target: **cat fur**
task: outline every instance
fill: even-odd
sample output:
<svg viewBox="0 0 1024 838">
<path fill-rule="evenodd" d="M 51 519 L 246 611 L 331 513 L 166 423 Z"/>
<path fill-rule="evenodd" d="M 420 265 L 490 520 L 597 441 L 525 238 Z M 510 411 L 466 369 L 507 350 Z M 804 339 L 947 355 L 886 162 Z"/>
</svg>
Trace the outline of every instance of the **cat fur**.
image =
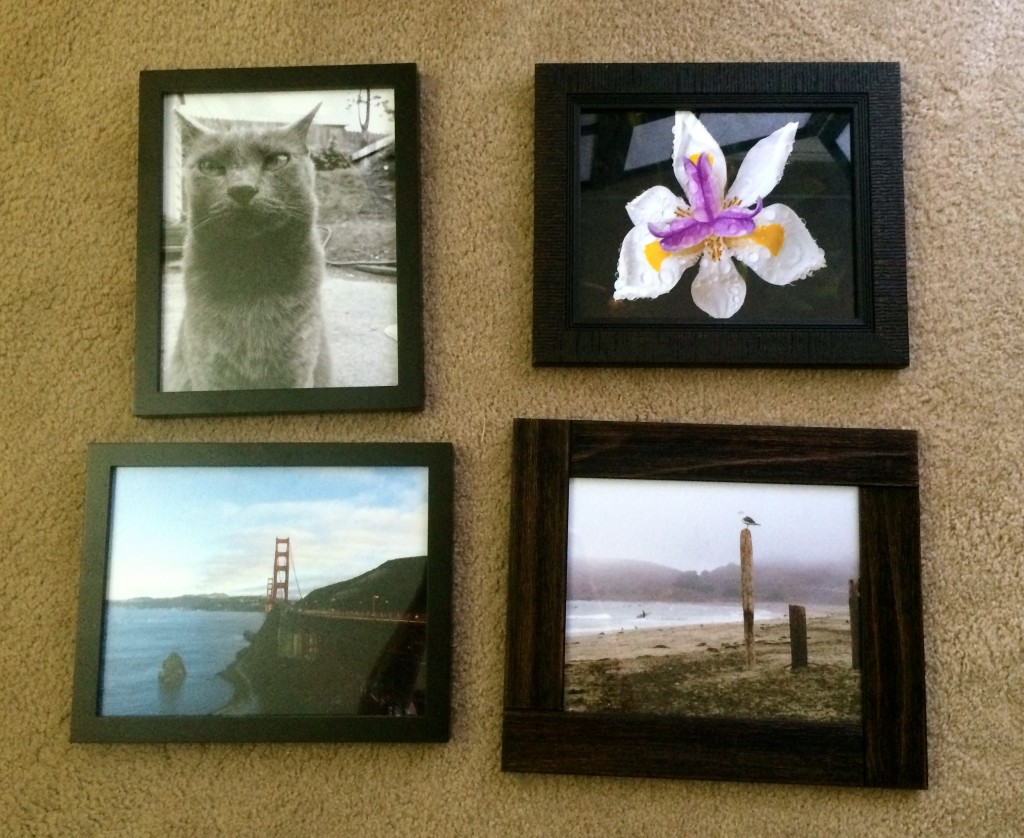
<svg viewBox="0 0 1024 838">
<path fill-rule="evenodd" d="M 329 387 L 331 367 L 321 293 L 324 276 L 324 254 L 317 228 L 317 203 L 314 187 L 315 172 L 305 140 L 319 105 L 306 116 L 283 128 L 248 128 L 217 132 L 177 113 L 182 136 L 187 217 L 182 263 L 185 292 L 184 315 L 168 370 L 166 389 L 180 391 Z"/>
</svg>

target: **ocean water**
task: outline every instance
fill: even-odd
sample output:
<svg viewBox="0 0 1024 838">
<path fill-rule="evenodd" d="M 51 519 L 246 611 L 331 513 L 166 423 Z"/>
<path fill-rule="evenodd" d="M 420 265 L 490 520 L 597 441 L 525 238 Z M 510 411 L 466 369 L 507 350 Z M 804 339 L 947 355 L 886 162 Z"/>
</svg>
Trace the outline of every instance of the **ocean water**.
<svg viewBox="0 0 1024 838">
<path fill-rule="evenodd" d="M 622 629 L 637 630 L 715 623 L 743 622 L 742 606 L 738 603 L 631 602 L 587 600 L 568 600 L 566 615 L 566 635 L 573 636 L 616 631 Z M 788 619 L 788 605 L 780 603 L 756 603 L 754 621 Z M 812 609 L 808 608 L 808 616 L 813 616 Z"/>
<path fill-rule="evenodd" d="M 257 631 L 267 616 L 262 612 L 219 612 L 171 609 L 142 609 L 113 604 L 106 609 L 104 655 L 100 681 L 100 716 L 199 715 L 215 712 L 233 697 L 233 687 L 216 674 L 233 661 L 236 653 L 247 645 L 242 631 Z M 165 658 L 174 650 L 182 657 L 187 673 L 184 683 L 176 690 L 161 689 L 157 677 Z"/>
</svg>

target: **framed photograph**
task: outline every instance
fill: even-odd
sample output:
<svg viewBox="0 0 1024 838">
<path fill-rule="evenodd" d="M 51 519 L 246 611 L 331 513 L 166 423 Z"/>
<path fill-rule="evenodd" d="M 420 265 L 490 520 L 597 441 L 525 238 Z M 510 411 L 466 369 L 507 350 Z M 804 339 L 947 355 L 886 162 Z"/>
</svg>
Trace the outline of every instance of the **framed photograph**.
<svg viewBox="0 0 1024 838">
<path fill-rule="evenodd" d="M 914 788 L 928 787 L 916 433 L 912 431 L 623 423 L 524 419 L 515 422 L 502 768 L 509 771 Z"/>
<path fill-rule="evenodd" d="M 141 416 L 422 409 L 424 399 L 419 186 L 418 79 L 415 64 L 309 67 L 143 71 L 140 76 L 135 413 Z"/>
<path fill-rule="evenodd" d="M 449 738 L 453 448 L 443 443 L 351 444 L 97 444 L 89 447 L 71 739 L 76 742 L 361 741 L 445 741 Z"/>
<path fill-rule="evenodd" d="M 533 356 L 534 365 L 737 365 L 835 367 L 906 367 L 909 362 L 899 65 L 894 63 L 768 63 L 760 64 L 541 64 L 536 66 L 534 315 Z"/>
</svg>

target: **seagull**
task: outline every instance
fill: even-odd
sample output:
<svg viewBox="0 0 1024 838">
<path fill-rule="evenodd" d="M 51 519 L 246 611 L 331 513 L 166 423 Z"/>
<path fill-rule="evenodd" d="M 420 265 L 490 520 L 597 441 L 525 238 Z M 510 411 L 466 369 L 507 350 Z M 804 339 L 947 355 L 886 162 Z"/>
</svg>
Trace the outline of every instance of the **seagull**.
<svg viewBox="0 0 1024 838">
<path fill-rule="evenodd" d="M 752 517 L 748 516 L 744 516 L 742 520 L 748 526 L 760 526 Z"/>
</svg>

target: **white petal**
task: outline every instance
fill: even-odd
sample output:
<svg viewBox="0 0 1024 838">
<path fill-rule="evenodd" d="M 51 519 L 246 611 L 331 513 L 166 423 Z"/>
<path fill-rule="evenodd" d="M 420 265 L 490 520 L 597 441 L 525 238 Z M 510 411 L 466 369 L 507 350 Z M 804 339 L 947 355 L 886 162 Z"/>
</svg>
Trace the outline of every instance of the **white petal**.
<svg viewBox="0 0 1024 838">
<path fill-rule="evenodd" d="M 759 197 L 764 199 L 778 183 L 782 176 L 785 165 L 792 151 L 798 123 L 791 122 L 761 140 L 752 147 L 746 155 L 726 196 L 726 202 L 737 197 L 741 206 L 753 206 Z"/>
<path fill-rule="evenodd" d="M 802 220 L 792 209 L 783 204 L 775 204 L 764 208 L 756 218 L 757 228 L 753 234 L 727 240 L 729 252 L 748 266 L 767 282 L 777 285 L 787 285 L 805 277 L 826 265 L 825 254 L 815 241 Z M 774 256 L 766 244 L 758 244 L 778 237 L 764 235 L 771 225 L 779 225 L 782 230 L 781 245 Z"/>
<path fill-rule="evenodd" d="M 718 188 L 719 204 L 724 193 L 727 175 L 725 156 L 718 144 L 697 117 L 691 112 L 676 112 L 674 127 L 673 167 L 678 182 L 685 187 L 688 182 L 683 161 L 689 159 L 693 162 L 701 154 L 707 154 L 710 160 L 713 172 Z"/>
<path fill-rule="evenodd" d="M 701 261 L 700 269 L 691 286 L 691 295 L 696 305 L 712 317 L 722 319 L 732 317 L 741 307 L 745 298 L 746 286 L 744 281 L 737 271 L 731 259 L 725 256 L 716 261 L 706 255 Z"/>
<path fill-rule="evenodd" d="M 667 188 L 663 186 L 654 186 L 642 193 L 626 205 L 626 210 L 632 223 L 638 226 L 650 223 L 662 223 L 673 219 L 676 208 L 683 209 L 687 208 L 685 201 L 675 195 Z"/>
<path fill-rule="evenodd" d="M 647 229 L 645 224 L 632 229 L 625 237 L 619 255 L 617 276 L 614 286 L 613 298 L 618 300 L 653 299 L 671 290 L 678 282 L 685 269 L 696 262 L 699 253 L 685 255 L 681 253 L 666 254 L 658 269 L 648 260 L 645 248 L 657 239 Z"/>
</svg>

